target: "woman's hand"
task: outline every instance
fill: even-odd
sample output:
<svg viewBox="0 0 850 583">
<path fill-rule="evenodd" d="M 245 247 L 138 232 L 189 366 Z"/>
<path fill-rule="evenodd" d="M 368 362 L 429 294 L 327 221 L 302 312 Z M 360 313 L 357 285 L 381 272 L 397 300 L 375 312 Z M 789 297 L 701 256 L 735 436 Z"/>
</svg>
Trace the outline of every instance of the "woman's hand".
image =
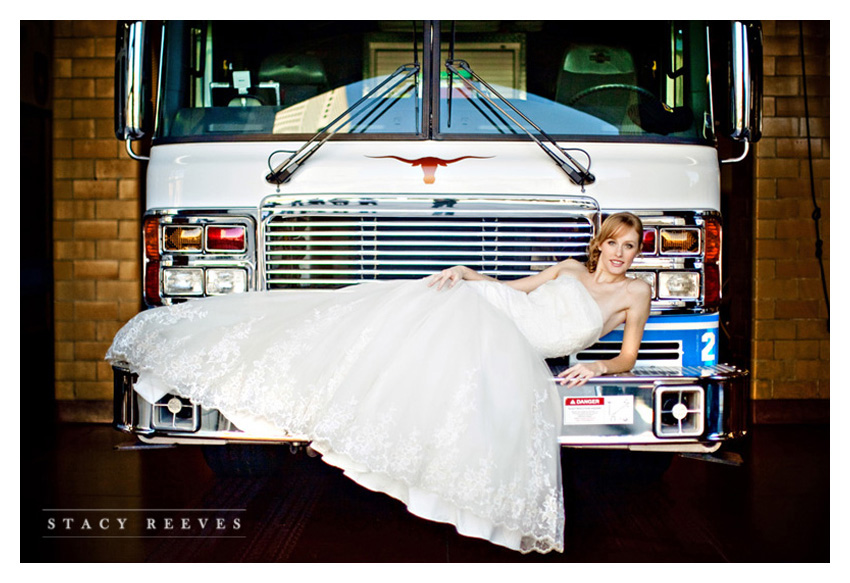
<svg viewBox="0 0 850 583">
<path fill-rule="evenodd" d="M 603 375 L 607 373 L 607 367 L 601 362 L 597 361 L 592 363 L 579 363 L 558 374 L 558 377 L 562 379 L 560 382 L 561 385 L 569 385 L 569 387 L 577 387 L 582 385 L 592 378 Z"/>
<path fill-rule="evenodd" d="M 466 268 L 462 266 L 453 266 L 430 276 L 427 279 L 429 288 L 436 285 L 438 290 L 441 290 L 445 284 L 450 288 L 460 281 L 464 279 Z"/>
</svg>

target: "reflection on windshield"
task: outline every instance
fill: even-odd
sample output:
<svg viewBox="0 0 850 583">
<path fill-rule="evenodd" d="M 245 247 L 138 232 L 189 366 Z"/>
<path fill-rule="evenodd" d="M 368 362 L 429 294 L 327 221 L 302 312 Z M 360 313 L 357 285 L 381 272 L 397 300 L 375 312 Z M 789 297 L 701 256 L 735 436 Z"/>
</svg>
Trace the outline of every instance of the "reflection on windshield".
<svg viewBox="0 0 850 583">
<path fill-rule="evenodd" d="M 253 101 L 248 97 L 233 97 L 226 106 L 179 108 L 169 126 L 171 136 L 222 134 L 313 134 L 321 130 L 351 107 L 384 78 L 373 78 L 340 87 L 306 99 L 287 107 L 262 105 Z M 420 107 L 415 102 L 415 83 L 408 81 L 401 84 L 388 94 L 368 98 L 353 116 L 346 115 L 347 123 L 339 128 L 339 133 L 361 134 L 382 133 L 396 133 L 409 134 L 417 132 Z M 366 116 L 356 114 L 366 112 Z"/>
<path fill-rule="evenodd" d="M 379 120 L 397 103 L 413 90 L 412 100 L 418 113 L 418 77 L 420 69 L 419 63 L 410 63 L 399 67 L 390 75 L 380 82 L 367 84 L 373 86 L 360 98 L 317 132 L 282 164 L 267 176 L 267 180 L 278 185 L 288 181 L 301 165 L 323 145 L 345 127 L 350 127 L 353 132 L 362 127 L 364 131 L 370 127 L 378 125 Z M 348 103 L 345 92 L 337 99 Z"/>
<path fill-rule="evenodd" d="M 509 87 L 491 85 L 495 90 L 529 118 L 543 124 L 543 128 L 547 133 L 558 134 L 601 135 L 619 135 L 618 128 L 602 119 L 576 109 L 545 98 Z M 461 134 L 526 134 L 521 127 L 488 105 L 487 100 L 467 88 L 454 86 L 451 104 L 451 128 L 446 120 L 443 132 Z M 449 102 L 444 98 L 441 102 L 441 119 L 449 120 Z M 480 88 L 486 93 L 486 89 Z"/>
<path fill-rule="evenodd" d="M 326 127 L 386 79 L 382 77 L 375 77 L 326 92 L 279 111 L 275 114 L 272 134 L 313 134 Z M 347 114 L 340 122 L 338 133 L 415 133 L 417 119 L 415 99 L 416 85 L 411 79 L 403 83 L 384 96 L 371 97 L 355 112 Z M 368 112 L 364 115 L 357 115 L 362 112 Z"/>
</svg>

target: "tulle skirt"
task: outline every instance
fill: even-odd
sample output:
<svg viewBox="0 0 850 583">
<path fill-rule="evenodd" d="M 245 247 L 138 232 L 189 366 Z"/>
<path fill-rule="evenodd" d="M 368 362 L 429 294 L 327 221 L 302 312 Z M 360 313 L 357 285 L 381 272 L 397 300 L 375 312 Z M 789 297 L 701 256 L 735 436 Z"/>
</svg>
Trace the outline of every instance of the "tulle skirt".
<svg viewBox="0 0 850 583">
<path fill-rule="evenodd" d="M 412 513 L 431 520 L 454 524 L 460 534 L 481 538 L 521 552 L 563 550 L 563 500 L 557 432 L 559 398 L 548 367 L 510 318 L 489 304 L 476 289 L 476 282 L 463 282 L 448 290 L 437 291 L 418 280 L 367 283 L 331 292 L 266 292 L 217 297 L 142 312 L 120 331 L 106 357 L 113 362 L 126 362 L 139 376 L 137 391 L 152 402 L 171 392 L 221 412 L 245 430 L 252 423 L 270 424 L 280 431 L 309 437 L 326 462 L 338 467 L 359 484 L 402 500 Z"/>
</svg>

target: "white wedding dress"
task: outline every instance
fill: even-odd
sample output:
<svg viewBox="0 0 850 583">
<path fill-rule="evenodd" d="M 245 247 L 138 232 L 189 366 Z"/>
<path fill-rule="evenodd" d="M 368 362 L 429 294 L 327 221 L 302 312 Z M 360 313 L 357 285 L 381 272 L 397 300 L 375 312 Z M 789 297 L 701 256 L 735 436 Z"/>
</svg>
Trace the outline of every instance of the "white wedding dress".
<svg viewBox="0 0 850 583">
<path fill-rule="evenodd" d="M 597 304 L 579 281 L 564 274 L 527 294 L 493 281 L 462 282 L 440 292 L 422 280 L 366 283 L 334 291 L 264 292 L 215 297 L 141 312 L 118 333 L 106 357 L 112 363 L 124 362 L 138 375 L 137 391 L 151 403 L 171 392 L 221 412 L 244 430 L 253 422 L 269 423 L 281 431 L 310 437 L 323 459 L 365 487 L 398 498 L 417 516 L 454 525 L 461 534 L 482 538 L 521 552 L 563 550 L 564 513 L 558 437 L 560 419 L 557 389 L 544 358 L 571 354 L 595 342 L 602 330 L 602 317 Z"/>
</svg>

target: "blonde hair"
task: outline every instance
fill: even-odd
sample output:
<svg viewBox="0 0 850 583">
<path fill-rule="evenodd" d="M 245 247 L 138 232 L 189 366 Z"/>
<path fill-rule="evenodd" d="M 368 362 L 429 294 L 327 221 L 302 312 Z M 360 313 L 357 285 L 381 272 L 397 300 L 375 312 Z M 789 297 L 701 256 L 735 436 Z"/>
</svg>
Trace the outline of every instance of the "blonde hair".
<svg viewBox="0 0 850 583">
<path fill-rule="evenodd" d="M 601 246 L 604 241 L 613 237 L 623 228 L 633 229 L 638 234 L 639 248 L 643 238 L 643 227 L 641 219 L 634 214 L 627 212 L 622 212 L 613 214 L 606 218 L 602 224 L 598 233 L 591 240 L 588 245 L 588 258 L 586 264 L 588 271 L 592 273 L 596 270 L 601 250 Z"/>
</svg>

